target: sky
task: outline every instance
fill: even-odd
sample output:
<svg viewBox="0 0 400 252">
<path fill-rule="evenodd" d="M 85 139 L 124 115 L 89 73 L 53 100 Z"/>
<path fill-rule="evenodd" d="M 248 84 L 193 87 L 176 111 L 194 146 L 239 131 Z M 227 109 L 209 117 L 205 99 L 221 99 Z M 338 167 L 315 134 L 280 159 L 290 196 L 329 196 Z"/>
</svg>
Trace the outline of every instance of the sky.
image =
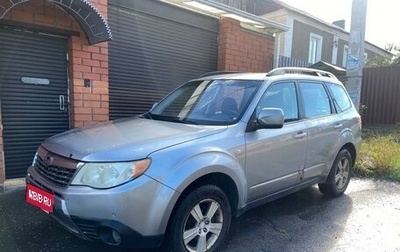
<svg viewBox="0 0 400 252">
<path fill-rule="evenodd" d="M 367 0 L 366 40 L 382 48 L 383 48 L 388 44 L 400 45 L 400 0 Z M 350 31 L 351 16 L 352 0 L 280 0 L 294 7 L 302 10 L 318 18 L 330 23 L 337 20 L 346 19 L 346 31 Z"/>
</svg>

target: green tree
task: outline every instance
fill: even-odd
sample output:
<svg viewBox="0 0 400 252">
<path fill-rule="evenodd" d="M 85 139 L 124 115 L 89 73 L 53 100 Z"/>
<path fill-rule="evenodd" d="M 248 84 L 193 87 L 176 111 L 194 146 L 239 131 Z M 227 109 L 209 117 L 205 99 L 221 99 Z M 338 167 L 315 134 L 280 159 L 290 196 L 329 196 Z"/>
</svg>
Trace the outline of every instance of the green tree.
<svg viewBox="0 0 400 252">
<path fill-rule="evenodd" d="M 392 65 L 392 60 L 390 57 L 376 56 L 375 57 L 369 58 L 366 61 L 364 67 L 366 68 L 383 67 Z"/>
<path fill-rule="evenodd" d="M 372 58 L 367 59 L 367 60 L 364 67 L 382 67 L 400 64 L 400 45 L 388 44 L 387 44 L 384 49 L 389 52 L 393 55 L 392 57 L 376 56 Z"/>
</svg>

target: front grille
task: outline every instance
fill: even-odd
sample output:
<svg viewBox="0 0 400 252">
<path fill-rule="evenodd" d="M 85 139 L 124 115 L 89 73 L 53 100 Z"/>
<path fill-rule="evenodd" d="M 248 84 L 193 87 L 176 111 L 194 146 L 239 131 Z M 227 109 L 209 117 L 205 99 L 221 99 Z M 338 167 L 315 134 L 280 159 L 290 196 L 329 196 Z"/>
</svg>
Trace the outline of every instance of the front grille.
<svg viewBox="0 0 400 252">
<path fill-rule="evenodd" d="M 71 180 L 77 169 L 76 168 L 78 163 L 77 161 L 68 159 L 49 152 L 40 146 L 37 154 L 36 159 L 34 166 L 37 172 L 41 174 L 45 178 L 50 181 L 59 186 L 64 187 L 68 186 Z"/>
<path fill-rule="evenodd" d="M 76 170 L 77 169 L 71 169 L 63 167 L 61 167 L 53 165 L 46 165 L 43 160 L 39 157 L 38 156 L 35 166 L 37 171 L 44 177 L 56 184 L 64 187 L 68 185 L 70 182 Z"/>
</svg>

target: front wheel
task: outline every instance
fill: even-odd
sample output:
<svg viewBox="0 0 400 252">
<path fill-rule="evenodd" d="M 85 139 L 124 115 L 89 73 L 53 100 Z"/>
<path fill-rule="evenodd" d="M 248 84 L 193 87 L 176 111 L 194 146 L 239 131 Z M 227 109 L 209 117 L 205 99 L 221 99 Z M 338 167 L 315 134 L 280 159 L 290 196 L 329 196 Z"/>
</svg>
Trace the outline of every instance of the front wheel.
<svg viewBox="0 0 400 252">
<path fill-rule="evenodd" d="M 323 194 L 334 197 L 338 197 L 344 193 L 349 183 L 351 174 L 352 166 L 352 157 L 348 150 L 342 149 L 338 154 L 334 162 L 329 175 L 325 183 L 318 184 L 320 190 Z"/>
<path fill-rule="evenodd" d="M 229 230 L 231 219 L 231 208 L 226 195 L 219 187 L 212 185 L 205 185 L 200 187 L 188 194 L 178 207 L 172 220 L 169 244 L 171 251 L 178 252 L 182 252 L 186 251 L 191 252 L 217 251 L 219 247 L 223 244 L 227 236 Z"/>
</svg>

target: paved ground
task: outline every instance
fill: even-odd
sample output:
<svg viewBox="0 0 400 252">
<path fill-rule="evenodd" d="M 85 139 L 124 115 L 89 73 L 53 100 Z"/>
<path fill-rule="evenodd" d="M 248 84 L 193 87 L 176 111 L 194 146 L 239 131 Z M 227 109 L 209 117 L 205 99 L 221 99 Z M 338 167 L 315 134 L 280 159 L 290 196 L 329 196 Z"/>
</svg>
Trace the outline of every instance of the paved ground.
<svg viewBox="0 0 400 252">
<path fill-rule="evenodd" d="M 345 195 L 336 199 L 328 199 L 321 195 L 315 186 L 295 194 L 254 209 L 248 212 L 233 222 L 229 240 L 223 252 L 280 251 L 280 252 L 305 251 L 343 251 L 347 252 L 376 251 L 400 252 L 400 183 L 355 179 L 351 183 Z M 24 188 L 18 188 L 7 191 L 0 195 L 0 250 L 9 252 L 18 251 L 61 251 L 65 252 L 106 251 L 117 252 L 124 250 L 100 244 L 83 241 L 70 234 L 61 227 L 48 215 L 32 206 L 28 205 L 24 202 Z"/>
</svg>

